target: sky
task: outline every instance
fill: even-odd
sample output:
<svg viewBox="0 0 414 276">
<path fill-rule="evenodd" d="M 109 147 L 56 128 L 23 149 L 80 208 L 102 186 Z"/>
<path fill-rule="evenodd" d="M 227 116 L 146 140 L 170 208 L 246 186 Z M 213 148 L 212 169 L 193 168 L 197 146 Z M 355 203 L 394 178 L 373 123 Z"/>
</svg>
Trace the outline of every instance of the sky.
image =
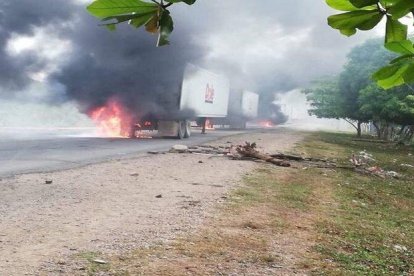
<svg viewBox="0 0 414 276">
<path fill-rule="evenodd" d="M 179 86 L 179 78 L 186 63 L 190 62 L 229 77 L 233 88 L 250 90 L 261 94 L 265 103 L 271 102 L 275 95 L 303 87 L 315 78 L 338 73 L 346 60 L 346 55 L 352 47 L 379 33 L 360 33 L 351 38 L 344 37 L 327 25 L 326 18 L 334 12 L 323 1 L 307 0 L 263 0 L 259 1 L 241 0 L 199 0 L 194 6 L 176 5 L 170 9 L 175 22 L 175 29 L 170 39 L 171 46 L 155 48 L 156 37 L 126 25 L 120 26 L 116 32 L 111 32 L 100 26 L 99 21 L 88 14 L 84 8 L 92 1 L 80 0 L 22 0 L 16 1 L 0 0 L 0 97 L 3 113 L 12 113 L 18 105 L 37 104 L 46 108 L 73 104 L 81 113 L 103 104 L 109 98 L 116 95 L 130 108 L 145 112 L 162 110 L 158 103 L 160 98 L 166 102 L 173 102 Z M 9 103 L 10 112 L 5 112 Z"/>
</svg>

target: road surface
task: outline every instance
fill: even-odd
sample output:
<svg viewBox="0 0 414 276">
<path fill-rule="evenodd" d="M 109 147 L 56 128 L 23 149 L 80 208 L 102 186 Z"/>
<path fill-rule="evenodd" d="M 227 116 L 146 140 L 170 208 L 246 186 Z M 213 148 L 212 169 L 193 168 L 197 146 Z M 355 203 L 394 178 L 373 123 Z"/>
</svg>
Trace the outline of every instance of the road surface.
<svg viewBox="0 0 414 276">
<path fill-rule="evenodd" d="M 221 137 L 233 135 L 241 133 L 240 131 L 212 131 L 204 135 L 195 132 L 190 139 L 179 140 L 173 139 L 133 139 L 111 138 L 99 138 L 56 136 L 47 135 L 43 137 L 38 134 L 35 139 L 28 136 L 13 137 L 10 133 L 6 136 L 0 136 L 0 177 L 6 177 L 21 173 L 42 172 L 71 168 L 93 163 L 101 162 L 117 158 L 126 158 L 135 154 L 144 153 L 151 151 L 160 151 L 167 150 L 176 144 L 195 145 L 215 140 Z"/>
</svg>

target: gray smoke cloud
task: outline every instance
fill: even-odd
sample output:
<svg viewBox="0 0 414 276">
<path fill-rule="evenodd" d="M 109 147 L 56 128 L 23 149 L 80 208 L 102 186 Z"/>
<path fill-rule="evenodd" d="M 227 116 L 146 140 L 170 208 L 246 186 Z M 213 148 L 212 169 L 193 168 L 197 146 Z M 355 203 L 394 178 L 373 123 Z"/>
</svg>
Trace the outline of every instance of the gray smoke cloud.
<svg viewBox="0 0 414 276">
<path fill-rule="evenodd" d="M 30 78 L 25 73 L 29 67 L 41 66 L 42 60 L 31 54 L 22 55 L 16 58 L 8 54 L 6 48 L 7 43 L 13 34 L 25 34 L 29 35 L 33 33 L 35 26 L 41 26 L 47 24 L 52 24 L 58 20 L 67 20 L 71 13 L 73 6 L 63 1 L 59 6 L 54 0 L 36 1 L 25 0 L 19 1 L 14 1 L 0 0 L 0 54 L 0 83 L 3 91 L 2 96 L 11 96 L 10 91 L 16 91 L 22 88 L 30 82 Z"/>
<path fill-rule="evenodd" d="M 33 85 L 39 86 L 38 95 L 31 94 L 27 98 L 58 103 L 74 99 L 83 113 L 102 104 L 114 96 L 123 101 L 129 108 L 143 113 L 167 111 L 175 107 L 180 81 L 185 63 L 190 62 L 229 76 L 233 89 L 248 89 L 261 94 L 261 114 L 265 115 L 271 112 L 274 95 L 300 87 L 316 77 L 337 71 L 341 68 L 348 50 L 358 39 L 345 39 L 326 25 L 326 18 L 331 12 L 322 1 L 306 0 L 269 0 L 255 1 L 217 0 L 199 1 L 193 6 L 178 5 L 172 9 L 176 29 L 171 37 L 172 46 L 155 48 L 155 37 L 129 26 L 120 26 L 115 33 L 98 26 L 99 22 L 85 11 L 86 2 L 78 0 L 22 0 L 16 1 L 0 0 L 0 89 L 0 98 L 26 98 L 28 94 L 21 91 L 33 91 Z"/>
</svg>

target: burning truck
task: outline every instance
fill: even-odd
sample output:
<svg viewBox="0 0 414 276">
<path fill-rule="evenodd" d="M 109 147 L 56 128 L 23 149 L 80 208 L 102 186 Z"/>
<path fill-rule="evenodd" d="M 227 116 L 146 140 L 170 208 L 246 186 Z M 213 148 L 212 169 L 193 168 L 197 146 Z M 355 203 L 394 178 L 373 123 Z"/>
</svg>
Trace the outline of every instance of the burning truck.
<svg viewBox="0 0 414 276">
<path fill-rule="evenodd" d="M 94 109 L 89 114 L 98 126 L 103 136 L 118 137 L 142 138 L 163 137 L 172 137 L 180 139 L 191 137 L 191 126 L 200 126 L 203 132 L 212 125 L 221 125 L 233 128 L 245 128 L 247 121 L 257 117 L 258 111 L 259 95 L 249 91 L 230 91 L 230 84 L 228 78 L 191 64 L 187 64 L 175 90 L 171 89 L 170 93 L 164 97 L 160 97 L 155 100 L 157 106 L 163 106 L 164 108 L 154 108 L 140 114 L 114 98 L 108 100 L 105 106 Z"/>
<path fill-rule="evenodd" d="M 155 109 L 142 114 L 131 111 L 115 99 L 110 99 L 105 106 L 94 109 L 89 115 L 97 124 L 102 135 L 114 137 L 146 138 L 159 137 L 172 137 L 180 139 L 191 137 L 191 127 L 195 125 L 202 127 L 202 132 L 214 125 L 219 125 L 232 128 L 245 128 L 247 121 L 257 118 L 259 101 L 259 95 L 249 91 L 230 91 L 230 86 L 228 78 L 191 64 L 187 64 L 175 94 L 170 94 L 170 103 L 172 95 L 174 104 L 165 113 L 165 109 Z M 157 101 L 158 106 L 165 105 L 161 96 Z"/>
<path fill-rule="evenodd" d="M 207 118 L 215 118 L 226 117 L 228 114 L 228 109 L 230 86 L 228 78 L 191 64 L 186 64 L 180 86 L 179 92 L 176 98 L 176 110 L 167 113 L 159 114 L 152 112 L 145 114 L 140 118 L 134 118 L 130 120 L 131 124 L 130 132 L 128 133 L 129 137 L 174 137 L 180 139 L 191 137 L 191 128 L 192 122 L 196 121 L 201 122 L 204 132 Z M 160 103 L 163 100 L 159 99 Z"/>
</svg>

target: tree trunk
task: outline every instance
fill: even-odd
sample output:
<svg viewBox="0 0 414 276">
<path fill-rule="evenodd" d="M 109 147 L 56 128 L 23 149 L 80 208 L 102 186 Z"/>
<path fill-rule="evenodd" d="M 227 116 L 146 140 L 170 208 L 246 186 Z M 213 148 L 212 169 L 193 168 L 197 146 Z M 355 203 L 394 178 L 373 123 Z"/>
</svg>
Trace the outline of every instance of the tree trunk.
<svg viewBox="0 0 414 276">
<path fill-rule="evenodd" d="M 398 133 L 399 136 L 402 136 L 406 128 L 406 127 L 407 126 L 403 125 Z"/>
<path fill-rule="evenodd" d="M 378 122 L 373 121 L 373 124 L 376 130 L 377 134 L 377 138 L 380 139 L 381 139 L 381 131 L 380 126 L 376 123 Z"/>
<path fill-rule="evenodd" d="M 361 127 L 362 123 L 363 122 L 359 121 L 357 123 L 357 137 L 361 137 L 362 135 L 362 131 Z"/>
</svg>

